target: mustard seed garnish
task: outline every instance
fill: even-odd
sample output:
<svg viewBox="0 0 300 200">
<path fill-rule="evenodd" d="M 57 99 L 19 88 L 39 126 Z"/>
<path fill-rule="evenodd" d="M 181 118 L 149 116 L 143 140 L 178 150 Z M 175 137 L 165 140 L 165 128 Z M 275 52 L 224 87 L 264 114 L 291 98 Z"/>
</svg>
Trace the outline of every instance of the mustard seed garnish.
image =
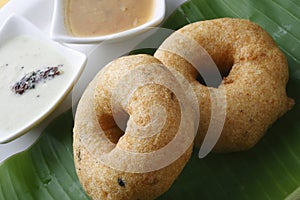
<svg viewBox="0 0 300 200">
<path fill-rule="evenodd" d="M 36 86 L 36 84 L 43 80 L 44 82 L 48 80 L 52 79 L 56 76 L 60 75 L 61 73 L 62 72 L 58 69 L 64 65 L 58 65 L 53 67 L 48 67 L 37 70 L 26 74 L 22 77 L 20 81 L 16 82 L 12 88 L 14 92 L 21 95 L 27 90 L 34 89 Z"/>
</svg>

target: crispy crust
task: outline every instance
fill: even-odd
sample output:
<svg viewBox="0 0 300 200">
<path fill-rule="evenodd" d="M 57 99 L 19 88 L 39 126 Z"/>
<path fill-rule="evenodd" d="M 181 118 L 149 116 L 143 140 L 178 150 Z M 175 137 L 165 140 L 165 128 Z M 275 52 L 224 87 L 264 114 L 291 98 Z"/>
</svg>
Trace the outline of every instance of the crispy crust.
<svg viewBox="0 0 300 200">
<path fill-rule="evenodd" d="M 226 152 L 243 150 L 248 149 L 255 145 L 273 123 L 294 105 L 294 101 L 286 96 L 286 86 L 288 79 L 288 67 L 286 59 L 269 34 L 264 31 L 261 27 L 247 20 L 239 19 L 222 18 L 218 19 L 198 22 L 185 26 L 176 32 L 195 41 L 203 47 L 209 54 L 215 62 L 222 74 L 230 72 L 223 80 L 221 84 L 218 88 L 209 88 L 197 81 L 198 72 L 187 60 L 176 54 L 176 51 L 182 51 L 182 49 L 189 49 L 188 44 L 183 44 L 177 39 L 171 35 L 164 43 L 174 44 L 172 53 L 161 48 L 157 50 L 154 56 L 169 68 L 175 69 L 176 73 L 183 75 L 193 86 L 194 91 L 198 95 L 198 99 L 200 111 L 200 119 L 198 133 L 194 144 L 200 148 L 211 120 L 211 108 L 209 91 L 218 91 L 223 85 L 226 93 L 226 117 L 224 127 L 220 137 L 214 149 L 217 152 Z M 190 47 L 191 51 L 190 54 L 195 54 Z"/>
<path fill-rule="evenodd" d="M 74 148 L 74 160 L 77 174 L 82 185 L 89 196 L 93 199 L 154 199 L 169 189 L 189 159 L 192 151 L 194 135 L 185 138 L 191 140 L 185 150 L 171 163 L 153 170 L 145 169 L 149 166 L 143 166 L 144 163 L 136 163 L 133 158 L 126 156 L 132 152 L 140 155 L 149 154 L 165 147 L 175 136 L 181 119 L 181 115 L 178 101 L 172 94 L 168 88 L 158 84 L 146 84 L 137 88 L 130 96 L 126 88 L 132 87 L 130 80 L 126 80 L 126 74 L 133 73 L 133 70 L 140 66 L 154 65 L 153 69 L 149 69 L 154 74 L 158 74 L 160 68 L 164 68 L 158 60 L 151 56 L 145 55 L 136 55 L 118 58 L 103 68 L 90 84 L 84 93 L 79 103 L 75 117 L 73 150 Z M 157 115 L 155 120 L 162 121 L 166 120 L 159 132 L 152 136 L 136 138 L 134 134 L 143 134 L 136 125 L 144 127 L 152 123 L 151 119 L 151 109 L 153 105 L 156 106 L 162 106 L 165 110 L 165 116 Z M 117 99 L 123 109 L 130 117 L 127 123 L 127 127 L 124 134 L 118 127 L 113 118 L 113 114 L 112 103 L 113 95 L 117 95 Z M 136 165 L 141 166 L 143 172 L 137 172 L 127 171 L 124 169 L 134 169 Z M 109 154 L 107 162 L 103 162 L 100 158 L 106 155 L 104 154 Z M 119 162 L 119 166 L 116 168 L 109 165 L 110 161 L 114 163 Z M 187 125 L 184 131 L 193 133 L 195 130 L 189 130 L 191 126 Z M 120 150 L 117 156 L 109 153 Z M 148 73 L 147 68 L 145 68 L 144 74 Z M 162 78 L 162 84 L 166 81 Z M 115 88 L 121 88 L 119 91 Z M 135 124 L 131 124 L 134 120 Z"/>
<path fill-rule="evenodd" d="M 255 145 L 273 123 L 294 105 L 294 101 L 286 96 L 286 86 L 288 79 L 288 68 L 286 58 L 269 35 L 257 25 L 247 20 L 224 18 L 193 23 L 184 27 L 176 32 L 192 40 L 193 45 L 172 35 L 164 41 L 153 57 L 148 55 L 125 56 L 115 60 L 107 65 L 97 74 L 84 93 L 79 103 L 75 117 L 73 149 L 76 172 L 83 187 L 89 196 L 93 199 L 154 199 L 169 189 L 188 161 L 192 151 L 194 135 L 188 134 L 195 132 L 197 117 L 183 115 L 181 104 L 187 113 L 192 113 L 199 108 L 200 121 L 197 135 L 194 144 L 199 147 L 202 143 L 211 122 L 211 93 L 218 94 L 221 88 L 225 88 L 226 110 L 225 123 L 220 137 L 214 148 L 215 152 L 223 152 L 236 151 L 248 149 Z M 207 87 L 197 81 L 198 72 L 185 56 L 196 57 L 197 53 L 193 47 L 195 41 L 205 49 L 215 62 L 224 78 L 218 87 Z M 149 170 L 152 161 L 156 164 L 155 158 L 146 156 L 144 162 L 136 162 L 139 158 L 160 150 L 172 143 L 180 128 L 178 124 L 183 124 L 185 137 L 176 144 L 186 144 L 179 156 L 168 164 L 154 170 Z M 189 98 L 195 92 L 197 101 L 189 105 L 176 96 L 170 88 L 163 86 L 187 81 L 192 88 L 192 93 L 186 88 L 182 89 Z M 143 129 L 153 122 L 154 117 L 157 123 L 164 121 L 163 126 L 158 128 L 159 133 L 145 137 L 137 137 L 133 134 L 141 135 L 148 134 Z M 129 116 L 125 133 L 119 128 L 114 118 L 116 114 L 121 116 L 125 114 Z M 163 70 L 168 71 L 167 67 L 178 80 L 173 83 L 170 76 L 159 76 Z M 149 66 L 142 69 L 141 74 L 130 76 L 139 66 Z M 137 87 L 135 81 L 144 81 L 148 83 Z M 146 77 L 154 75 L 158 76 L 147 82 Z M 168 158 L 171 154 L 158 156 L 163 160 Z M 115 111 L 112 107 L 112 101 L 118 105 Z M 151 84 L 158 77 L 160 84 Z M 177 152 L 178 148 L 173 148 L 170 152 Z M 131 171 L 137 166 L 140 168 L 135 172 Z M 160 115 L 160 108 L 166 112 Z M 165 49 L 167 45 L 171 51 Z M 152 110 L 157 114 L 153 116 Z M 133 92 L 128 88 L 134 88 Z M 187 122 L 183 123 L 184 118 Z"/>
</svg>

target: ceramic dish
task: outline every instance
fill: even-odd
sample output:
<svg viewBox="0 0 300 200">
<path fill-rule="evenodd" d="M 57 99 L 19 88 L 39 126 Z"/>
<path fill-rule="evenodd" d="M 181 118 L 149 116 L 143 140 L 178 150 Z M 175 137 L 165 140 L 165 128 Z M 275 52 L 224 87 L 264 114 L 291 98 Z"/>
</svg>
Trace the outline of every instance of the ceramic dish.
<svg viewBox="0 0 300 200">
<path fill-rule="evenodd" d="M 48 116 L 59 104 L 71 90 L 81 74 L 85 66 L 87 58 L 85 55 L 51 40 L 48 36 L 41 31 L 25 18 L 19 15 L 14 14 L 9 16 L 1 28 L 0 33 L 0 42 L 1 48 L 7 44 L 7 41 L 11 41 L 19 37 L 25 37 L 32 38 L 37 41 L 46 46 L 40 46 L 50 48 L 63 58 L 69 68 L 65 67 L 63 69 L 61 79 L 63 84 L 59 85 L 51 94 L 51 98 L 46 98 L 43 96 L 35 96 L 40 99 L 36 101 L 39 103 L 32 102 L 37 111 L 27 112 L 29 113 L 26 120 L 21 119 L 22 123 L 17 123 L 12 129 L 4 129 L 3 133 L 0 134 L 0 143 L 4 143 L 12 140 L 22 135 L 35 126 Z M 7 92 L 12 99 L 21 105 L 20 107 L 30 107 L 22 104 L 25 102 L 24 96 L 31 95 L 33 90 L 28 92 L 27 94 L 14 94 L 13 90 Z M 6 71 L 15 71 L 11 69 L 17 67 L 15 60 L 19 59 L 14 57 L 17 52 L 17 46 L 15 47 L 16 51 L 10 53 L 14 59 L 11 61 L 12 65 L 5 64 L 7 68 Z M 11 103 L 5 98 L 1 96 L 1 104 L 0 109 L 4 109 L 0 111 L 3 115 L 5 109 L 5 105 L 11 106 Z M 52 55 L 42 55 L 43 51 L 41 51 L 41 55 L 37 55 L 38 57 L 34 58 L 33 65 L 41 66 L 36 60 L 40 60 L 45 57 L 49 57 L 49 59 L 53 59 Z M 45 81 L 39 85 L 43 85 L 43 94 L 47 94 L 50 90 L 49 84 Z M 3 90 L 9 89 L 10 85 L 4 83 Z M 22 50 L 26 55 L 31 53 L 29 49 Z M 30 73 L 33 71 L 23 71 L 17 73 L 22 74 Z M 44 105 L 39 110 L 36 105 L 40 103 Z M 8 78 L 9 81 L 14 80 L 12 81 L 17 82 L 21 79 L 17 79 L 17 80 Z M 24 59 L 20 57 L 20 60 L 24 61 Z M 44 64 L 48 67 L 48 62 Z M 54 59 L 50 62 L 56 62 Z M 2 66 L 4 61 L 1 60 Z M 17 107 L 16 103 L 12 104 Z M 34 44 L 30 43 L 31 47 Z M 17 110 L 19 115 L 20 110 Z M 13 122 L 18 122 L 18 119 Z M 24 68 L 23 65 L 20 70 Z M 27 41 L 31 42 L 33 41 L 29 40 Z M 11 115 L 8 115 L 7 118 Z"/>
<path fill-rule="evenodd" d="M 131 37 L 139 33 L 141 33 L 147 30 L 147 28 L 156 26 L 164 19 L 166 7 L 165 0 L 154 0 L 154 11 L 153 15 L 149 21 L 137 27 L 124 31 L 117 33 L 107 35 L 92 37 L 77 37 L 70 34 L 65 24 L 65 8 L 66 0 L 54 0 L 54 9 L 53 16 L 50 33 L 52 39 L 57 41 L 71 43 L 95 43 L 103 41 L 112 40 L 119 40 Z"/>
</svg>

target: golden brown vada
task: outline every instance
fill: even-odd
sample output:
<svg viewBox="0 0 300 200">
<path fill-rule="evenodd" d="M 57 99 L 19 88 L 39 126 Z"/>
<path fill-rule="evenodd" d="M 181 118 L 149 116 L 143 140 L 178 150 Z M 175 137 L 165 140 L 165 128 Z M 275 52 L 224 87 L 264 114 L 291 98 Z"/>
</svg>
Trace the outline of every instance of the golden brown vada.
<svg viewBox="0 0 300 200">
<path fill-rule="evenodd" d="M 219 139 L 214 148 L 215 152 L 226 152 L 244 150 L 248 149 L 255 145 L 264 134 L 269 127 L 282 115 L 292 108 L 294 101 L 286 96 L 286 85 L 289 77 L 287 61 L 284 55 L 273 40 L 270 35 L 259 26 L 247 20 L 241 19 L 222 18 L 218 19 L 196 22 L 185 26 L 177 31 L 165 40 L 154 56 L 169 68 L 172 68 L 175 74 L 183 76 L 189 81 L 198 97 L 200 112 L 200 117 L 198 133 L 195 141 L 195 145 L 200 147 L 206 135 L 209 125 L 212 120 L 219 120 L 217 119 L 211 119 L 211 92 L 218 93 L 221 87 L 225 89 L 226 97 L 226 114 L 225 123 Z M 208 86 L 198 81 L 199 73 L 189 60 L 188 56 L 193 57 L 198 54 L 189 43 L 184 42 L 188 37 L 191 43 L 196 42 L 204 48 L 211 57 L 218 67 L 223 79 L 218 86 Z M 178 34 L 182 35 L 181 39 Z"/>
<path fill-rule="evenodd" d="M 89 85 L 79 102 L 75 117 L 74 134 L 73 138 L 74 160 L 77 174 L 83 188 L 92 199 L 154 199 L 169 189 L 189 159 L 192 151 L 195 129 L 195 123 L 182 113 L 178 99 L 171 89 L 165 86 L 171 86 L 170 77 L 161 74 L 168 70 L 154 57 L 147 55 L 123 56 L 113 61 L 103 68 Z M 124 122 L 128 125 L 122 131 L 115 118 L 126 113 L 129 118 Z M 192 111 L 189 106 L 184 106 L 189 115 Z M 182 117 L 189 120 L 182 121 Z M 159 79 L 157 83 L 154 79 Z"/>
</svg>

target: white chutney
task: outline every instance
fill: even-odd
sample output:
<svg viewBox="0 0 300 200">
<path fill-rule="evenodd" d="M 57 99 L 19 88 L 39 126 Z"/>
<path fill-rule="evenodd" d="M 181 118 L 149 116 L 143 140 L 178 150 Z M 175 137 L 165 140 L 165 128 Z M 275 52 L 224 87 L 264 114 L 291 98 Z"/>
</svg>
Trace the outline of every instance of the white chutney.
<svg viewBox="0 0 300 200">
<path fill-rule="evenodd" d="M 49 43 L 27 36 L 18 36 L 3 43 L 0 47 L 0 134 L 4 134 L 13 133 L 22 129 L 28 128 L 28 125 L 36 122 L 47 110 L 51 109 L 51 105 L 56 101 L 62 92 L 60 88 L 68 82 L 72 73 L 70 73 L 71 67 L 64 55 Z M 58 70 L 62 72 L 52 79 L 46 79 L 37 83 L 34 89 L 27 90 L 22 94 L 15 93 L 13 89 L 14 84 L 27 74 L 33 71 L 48 67 L 52 67 L 62 65 Z"/>
</svg>

